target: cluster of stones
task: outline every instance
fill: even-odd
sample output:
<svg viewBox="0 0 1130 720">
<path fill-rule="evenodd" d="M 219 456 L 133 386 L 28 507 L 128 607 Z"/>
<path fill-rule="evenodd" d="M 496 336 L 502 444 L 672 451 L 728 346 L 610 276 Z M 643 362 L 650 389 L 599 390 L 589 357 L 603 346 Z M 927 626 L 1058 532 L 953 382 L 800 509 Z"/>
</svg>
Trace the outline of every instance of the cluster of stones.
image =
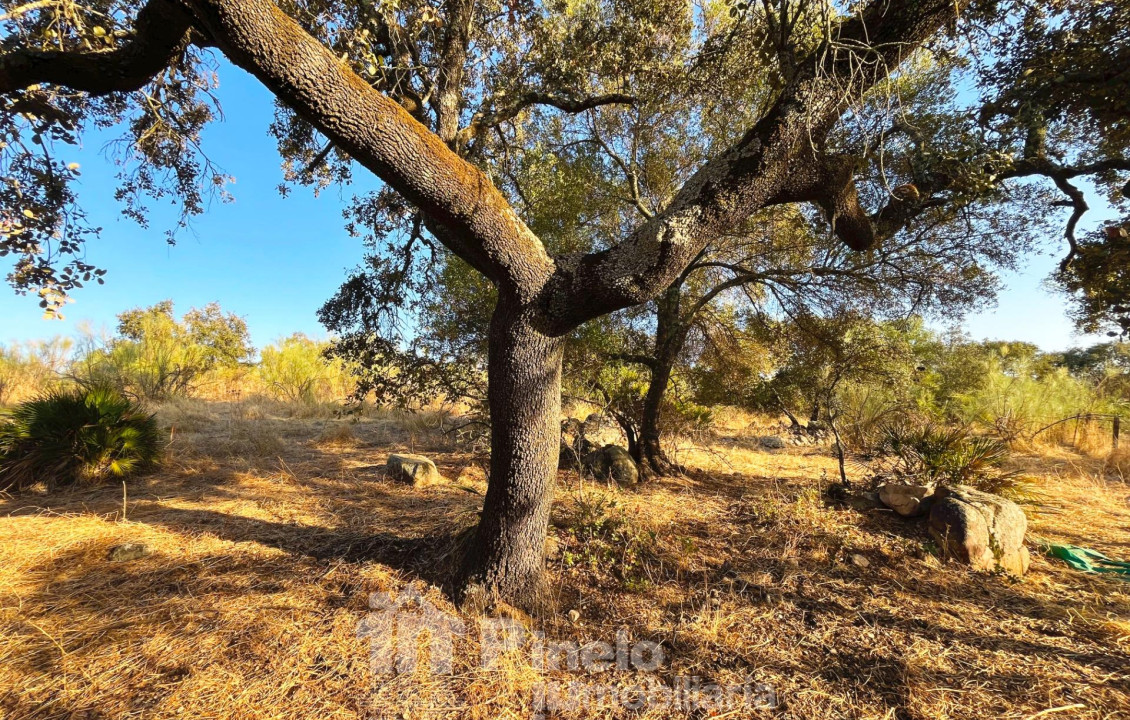
<svg viewBox="0 0 1130 720">
<path fill-rule="evenodd" d="M 878 500 L 903 517 L 926 518 L 929 533 L 946 556 L 967 564 L 977 570 L 990 571 L 1002 570 L 1017 575 L 1023 575 L 1029 569 L 1030 555 L 1024 543 L 1027 524 L 1026 516 L 1017 504 L 1005 498 L 966 486 L 937 486 L 933 484 L 887 483 L 878 487 Z"/>
<path fill-rule="evenodd" d="M 634 460 L 626 449 L 609 441 L 602 445 L 593 440 L 617 439 L 613 429 L 606 424 L 601 416 L 595 414 L 589 416 L 584 422 L 571 418 L 562 423 L 562 440 L 560 454 L 560 466 L 581 471 L 596 479 L 610 481 L 622 486 L 635 485 L 639 480 L 639 470 Z M 450 481 L 441 475 L 433 461 L 425 456 L 398 452 L 389 456 L 385 469 L 385 475 L 391 481 L 423 488 L 444 484 Z"/>
</svg>

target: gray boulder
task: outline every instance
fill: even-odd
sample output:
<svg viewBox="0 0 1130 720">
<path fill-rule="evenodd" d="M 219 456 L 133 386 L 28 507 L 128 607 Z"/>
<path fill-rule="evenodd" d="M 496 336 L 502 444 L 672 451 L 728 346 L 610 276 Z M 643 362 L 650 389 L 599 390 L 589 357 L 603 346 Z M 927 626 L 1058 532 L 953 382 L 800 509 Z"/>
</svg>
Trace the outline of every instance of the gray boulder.
<svg viewBox="0 0 1130 720">
<path fill-rule="evenodd" d="M 589 440 L 586 436 L 586 427 L 590 423 L 581 421 L 575 418 L 566 418 L 562 423 L 562 433 L 559 454 L 559 469 L 582 469 L 584 464 L 584 458 L 591 453 L 598 450 L 600 446 Z"/>
<path fill-rule="evenodd" d="M 433 461 L 424 456 L 409 454 L 391 454 L 388 459 L 386 466 L 386 477 L 394 481 L 409 484 L 415 487 L 426 487 L 443 483 L 445 479 L 439 473 Z"/>
<path fill-rule="evenodd" d="M 628 486 L 636 484 L 639 479 L 639 473 L 637 465 L 626 449 L 618 446 L 609 444 L 600 449 L 588 454 L 584 458 L 585 469 L 598 479 L 610 479 L 622 486 Z"/>
<path fill-rule="evenodd" d="M 620 427 L 606 416 L 600 413 L 591 413 L 584 421 L 581 427 L 581 434 L 593 444 L 594 449 L 609 444 L 614 444 L 621 441 L 623 436 Z"/>
<path fill-rule="evenodd" d="M 1029 553 L 1024 544 L 1027 522 L 1024 513 L 1016 503 L 1001 497 L 964 486 L 937 488 L 929 517 L 929 532 L 946 554 L 979 570 L 991 571 L 1001 569 L 1016 575 L 1027 573 L 1030 561 Z"/>
<path fill-rule="evenodd" d="M 929 511 L 936 486 L 934 483 L 920 484 L 896 483 L 885 483 L 878 488 L 878 496 L 882 503 L 904 517 L 917 517 L 925 514 Z"/>
<path fill-rule="evenodd" d="M 763 436 L 758 438 L 758 443 L 761 447 L 769 449 L 784 449 L 787 445 L 784 439 L 778 436 Z"/>
</svg>

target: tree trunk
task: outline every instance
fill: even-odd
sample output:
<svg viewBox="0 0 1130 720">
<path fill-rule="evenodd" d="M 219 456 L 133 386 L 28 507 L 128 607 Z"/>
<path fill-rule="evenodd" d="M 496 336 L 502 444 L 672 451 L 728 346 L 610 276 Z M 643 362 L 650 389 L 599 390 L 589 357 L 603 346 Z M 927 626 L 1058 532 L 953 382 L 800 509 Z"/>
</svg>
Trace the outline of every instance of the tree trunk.
<svg viewBox="0 0 1130 720">
<path fill-rule="evenodd" d="M 660 418 L 663 401 L 672 375 L 675 363 L 686 337 L 687 330 L 680 316 L 682 283 L 677 281 L 657 300 L 656 329 L 654 360 L 650 367 L 650 380 L 644 403 L 640 424 L 638 451 L 633 456 L 639 464 L 641 472 L 662 475 L 672 474 L 675 468 L 663 451 L 661 441 Z"/>
<path fill-rule="evenodd" d="M 473 587 L 523 609 L 533 610 L 544 603 L 544 547 L 559 455 L 560 426 L 562 339 L 543 334 L 536 327 L 536 314 L 502 295 L 492 318 L 489 341 L 488 396 L 491 424 L 491 473 L 480 522 L 464 562 L 458 594 L 464 597 Z"/>
<path fill-rule="evenodd" d="M 659 356 L 652 368 L 650 383 L 645 397 L 640 425 L 640 433 L 636 458 L 643 471 L 662 475 L 669 474 L 674 468 L 662 449 L 661 441 L 660 418 L 662 404 L 673 370 L 673 358 Z"/>
</svg>

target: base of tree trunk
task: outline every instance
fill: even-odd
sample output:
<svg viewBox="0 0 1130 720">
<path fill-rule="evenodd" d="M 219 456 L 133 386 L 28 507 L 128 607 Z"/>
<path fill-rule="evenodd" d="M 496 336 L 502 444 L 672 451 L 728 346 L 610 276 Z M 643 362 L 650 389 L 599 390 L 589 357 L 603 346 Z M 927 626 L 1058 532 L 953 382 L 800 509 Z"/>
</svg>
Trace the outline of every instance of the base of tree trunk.
<svg viewBox="0 0 1130 720">
<path fill-rule="evenodd" d="M 473 560 L 467 558 L 463 575 L 458 579 L 453 596 L 457 604 L 469 612 L 485 613 L 496 607 L 501 602 L 536 616 L 553 611 L 553 597 L 541 567 L 524 572 L 493 567 L 476 567 Z"/>
<path fill-rule="evenodd" d="M 663 451 L 658 441 L 652 441 L 644 440 L 639 443 L 637 461 L 641 477 L 662 477 L 681 474 L 684 469 L 670 460 Z"/>
<path fill-rule="evenodd" d="M 542 610 L 548 597 L 544 572 L 545 545 L 560 450 L 560 380 L 563 340 L 542 334 L 524 309 L 500 299 L 491 323 L 488 372 L 488 399 L 491 421 L 491 460 L 490 477 L 479 523 L 465 557 L 455 594 L 457 601 L 481 600 L 490 603 L 498 599 L 528 612 Z"/>
</svg>

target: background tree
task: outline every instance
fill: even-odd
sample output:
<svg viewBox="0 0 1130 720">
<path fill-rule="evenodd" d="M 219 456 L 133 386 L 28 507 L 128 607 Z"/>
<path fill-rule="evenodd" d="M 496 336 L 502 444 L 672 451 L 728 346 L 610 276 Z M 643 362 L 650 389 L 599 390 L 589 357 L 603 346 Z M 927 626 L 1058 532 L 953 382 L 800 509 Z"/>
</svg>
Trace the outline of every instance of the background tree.
<svg viewBox="0 0 1130 720">
<path fill-rule="evenodd" d="M 109 386 L 139 398 L 158 400 L 187 395 L 207 374 L 221 368 L 234 368 L 251 360 L 254 353 L 246 322 L 232 313 L 225 314 L 216 302 L 189 310 L 179 321 L 175 318 L 173 301 L 165 300 L 147 308 L 137 308 L 119 313 L 117 335 L 100 345 L 91 336 L 76 359 L 73 368 L 74 377 L 85 386 Z"/>
</svg>

